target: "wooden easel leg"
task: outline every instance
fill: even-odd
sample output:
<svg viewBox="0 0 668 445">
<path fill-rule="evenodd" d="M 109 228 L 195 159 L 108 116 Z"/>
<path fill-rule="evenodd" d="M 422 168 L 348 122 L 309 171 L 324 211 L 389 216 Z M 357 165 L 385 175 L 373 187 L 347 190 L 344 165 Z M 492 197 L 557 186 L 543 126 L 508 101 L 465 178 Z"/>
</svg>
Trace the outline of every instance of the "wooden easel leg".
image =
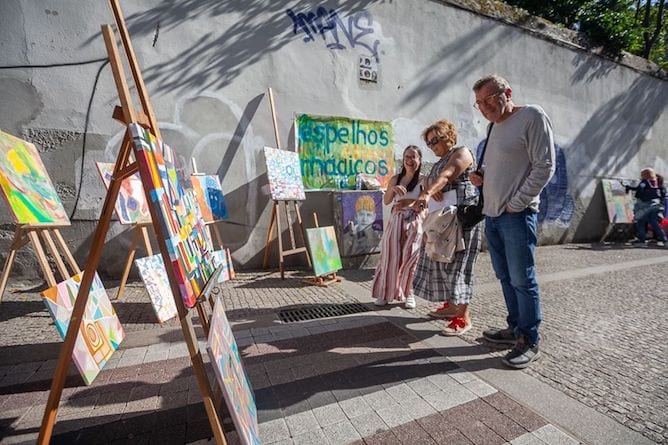
<svg viewBox="0 0 668 445">
<path fill-rule="evenodd" d="M 15 236 L 8 253 L 5 262 L 0 279 L 0 301 L 2 300 L 2 296 L 6 287 L 12 266 L 15 259 L 16 254 L 19 248 L 24 245 L 28 241 L 24 237 L 22 228 L 19 226 L 17 226 L 15 232 Z"/>
<path fill-rule="evenodd" d="M 27 235 L 31 242 L 35 251 L 36 256 L 39 264 L 43 272 L 49 287 L 55 286 L 57 283 L 48 263 L 48 260 L 45 253 L 38 236 L 35 231 L 29 229 Z"/>
<path fill-rule="evenodd" d="M 215 222 L 211 225 L 213 226 L 213 231 L 218 245 L 221 249 L 224 248 L 223 240 L 217 222 Z"/>
<path fill-rule="evenodd" d="M 147 227 L 146 225 L 141 225 L 141 234 L 144 242 L 144 246 L 146 250 L 147 254 L 147 256 L 153 256 L 153 252 Z"/>
<path fill-rule="evenodd" d="M 297 221 L 299 225 L 303 245 L 306 246 L 306 235 L 305 230 L 300 212 L 299 205 L 296 201 L 294 204 L 296 213 Z M 309 269 L 312 265 L 310 255 L 307 248 L 305 249 L 305 253 Z M 316 221 L 316 228 L 317 226 L 317 219 Z"/>
<path fill-rule="evenodd" d="M 54 234 L 56 238 L 56 241 L 65 257 L 66 260 L 73 271 L 75 275 L 81 273 L 81 271 L 77 263 L 69 249 L 62 235 L 58 229 L 53 229 Z"/>
<path fill-rule="evenodd" d="M 59 272 L 63 281 L 68 279 L 70 276 L 64 263 L 47 228 L 43 230 L 39 230 L 44 240 L 49 251 L 53 257 Z"/>
<path fill-rule="evenodd" d="M 271 240 L 273 236 L 273 231 L 274 225 L 276 221 L 277 211 L 277 202 L 273 200 L 272 207 L 272 211 L 270 223 L 267 234 L 267 238 L 265 246 L 263 261 L 263 267 L 265 270 L 268 266 L 269 258 L 269 252 Z M 279 232 L 279 239 L 280 237 L 280 230 Z"/>
<path fill-rule="evenodd" d="M 123 271 L 116 297 L 117 301 L 121 299 L 124 293 L 128 278 L 136 252 L 137 245 L 141 236 L 141 231 L 137 225 L 133 230 L 133 235 L 131 243 L 130 248 Z"/>
<path fill-rule="evenodd" d="M 204 308 L 201 303 L 197 303 L 196 305 L 199 318 L 206 337 L 208 338 L 210 325 L 209 324 L 209 319 Z"/>
<path fill-rule="evenodd" d="M 281 279 L 284 279 L 284 256 L 283 251 L 284 253 L 282 234 L 282 229 L 280 221 L 280 209 L 278 208 L 279 204 L 277 203 L 276 217 L 276 221 L 277 231 L 278 232 L 277 236 L 279 248 L 279 267 Z"/>
</svg>

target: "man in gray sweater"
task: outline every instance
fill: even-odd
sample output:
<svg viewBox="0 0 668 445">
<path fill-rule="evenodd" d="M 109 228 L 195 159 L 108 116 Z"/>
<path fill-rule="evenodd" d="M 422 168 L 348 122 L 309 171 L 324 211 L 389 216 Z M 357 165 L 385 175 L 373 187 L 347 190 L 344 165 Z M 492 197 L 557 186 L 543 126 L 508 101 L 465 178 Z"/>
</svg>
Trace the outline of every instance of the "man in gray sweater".
<svg viewBox="0 0 668 445">
<path fill-rule="evenodd" d="M 484 331 L 483 335 L 489 342 L 513 344 L 513 348 L 502 360 L 505 365 L 520 369 L 526 367 L 539 356 L 539 327 L 541 320 L 540 295 L 535 273 L 535 253 L 537 241 L 537 216 L 540 193 L 555 172 L 555 151 L 551 122 L 542 108 L 536 105 L 516 106 L 512 100 L 512 90 L 507 80 L 497 75 L 482 77 L 473 86 L 476 99 L 475 106 L 492 125 L 489 135 L 481 173 L 472 175 L 471 182 L 477 186 L 483 185 L 485 224 L 485 231 L 492 263 L 497 277 L 500 281 L 508 313 L 507 319 L 508 327 L 504 329 Z"/>
</svg>

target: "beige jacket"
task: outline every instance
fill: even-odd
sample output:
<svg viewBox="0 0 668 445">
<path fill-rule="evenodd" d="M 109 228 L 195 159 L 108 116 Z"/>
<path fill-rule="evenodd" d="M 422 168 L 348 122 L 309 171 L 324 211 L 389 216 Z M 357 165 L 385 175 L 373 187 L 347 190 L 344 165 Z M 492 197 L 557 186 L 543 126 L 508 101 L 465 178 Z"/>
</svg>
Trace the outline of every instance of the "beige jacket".
<svg viewBox="0 0 668 445">
<path fill-rule="evenodd" d="M 463 230 L 457 216 L 457 210 L 455 206 L 454 206 L 430 213 L 426 218 L 423 224 L 425 244 L 424 245 L 426 255 L 433 261 L 448 263 L 452 262 L 456 252 L 465 250 L 465 246 L 463 236 Z"/>
</svg>

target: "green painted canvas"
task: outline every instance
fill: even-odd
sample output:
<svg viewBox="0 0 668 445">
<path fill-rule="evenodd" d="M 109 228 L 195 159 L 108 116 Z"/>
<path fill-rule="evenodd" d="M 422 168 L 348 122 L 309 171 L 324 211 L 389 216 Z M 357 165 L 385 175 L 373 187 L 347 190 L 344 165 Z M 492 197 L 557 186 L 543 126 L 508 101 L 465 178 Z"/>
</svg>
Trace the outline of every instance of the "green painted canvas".
<svg viewBox="0 0 668 445">
<path fill-rule="evenodd" d="M 333 226 L 328 226 L 324 227 L 306 229 L 307 239 L 308 239 L 314 270 L 316 276 L 321 276 L 338 271 L 342 268 L 341 258 L 340 256 L 335 233 Z"/>
</svg>

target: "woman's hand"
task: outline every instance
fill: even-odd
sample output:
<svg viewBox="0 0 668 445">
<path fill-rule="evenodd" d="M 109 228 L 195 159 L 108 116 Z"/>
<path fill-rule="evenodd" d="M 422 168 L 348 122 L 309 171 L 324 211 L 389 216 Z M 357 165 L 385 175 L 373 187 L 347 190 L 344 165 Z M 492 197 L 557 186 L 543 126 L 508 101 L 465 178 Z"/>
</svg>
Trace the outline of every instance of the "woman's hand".
<svg viewBox="0 0 668 445">
<path fill-rule="evenodd" d="M 442 191 L 438 190 L 436 191 L 434 191 L 431 196 L 435 201 L 440 201 L 443 199 L 443 195 Z"/>
<path fill-rule="evenodd" d="M 407 192 L 407 190 L 405 186 L 401 185 L 395 185 L 392 189 L 395 194 L 396 195 L 400 197 L 406 194 Z"/>
<path fill-rule="evenodd" d="M 474 186 L 478 187 L 482 186 L 483 182 L 483 175 L 481 172 L 475 171 L 469 174 L 469 178 L 471 182 Z"/>
</svg>

